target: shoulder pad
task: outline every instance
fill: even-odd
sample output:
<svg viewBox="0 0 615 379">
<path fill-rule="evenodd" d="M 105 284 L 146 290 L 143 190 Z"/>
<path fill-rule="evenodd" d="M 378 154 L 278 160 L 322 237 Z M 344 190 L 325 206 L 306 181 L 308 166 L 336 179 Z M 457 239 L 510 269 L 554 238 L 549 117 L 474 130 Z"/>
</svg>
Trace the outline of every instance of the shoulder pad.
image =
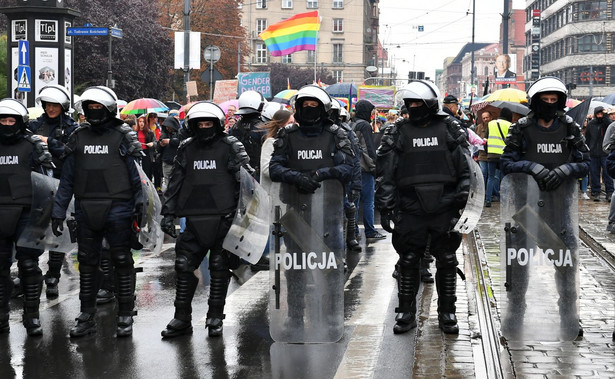
<svg viewBox="0 0 615 379">
<path fill-rule="evenodd" d="M 528 117 L 522 117 L 516 122 L 519 126 L 520 128 L 524 128 L 528 126 L 529 125 L 529 121 Z"/>
<path fill-rule="evenodd" d="M 342 129 L 338 126 L 339 125 L 333 124 L 329 126 L 328 125 L 328 129 L 335 133 L 340 129 Z"/>
<path fill-rule="evenodd" d="M 223 142 L 231 146 L 235 144 L 240 143 L 240 142 L 237 138 L 233 136 L 228 135 L 222 138 Z"/>
<path fill-rule="evenodd" d="M 334 124 L 326 127 L 325 128 L 325 129 L 338 137 L 341 138 L 347 137 L 348 133 L 342 128 L 337 125 Z"/>
<path fill-rule="evenodd" d="M 467 135 L 462 126 L 460 122 L 453 117 L 449 116 L 442 119 L 445 123 L 448 131 L 452 138 L 457 144 L 465 147 L 469 146 L 467 139 Z"/>
<path fill-rule="evenodd" d="M 188 137 L 181 141 L 178 147 L 178 149 L 182 149 L 186 146 L 193 142 L 194 141 L 194 137 Z"/>
<path fill-rule="evenodd" d="M 564 122 L 567 124 L 573 124 L 575 123 L 573 118 L 572 117 L 568 115 L 565 115 L 562 117 Z"/>
<path fill-rule="evenodd" d="M 280 130 L 285 130 L 286 133 L 290 133 L 295 132 L 299 130 L 299 125 L 295 123 L 294 124 L 285 126 L 285 127 Z"/>
<path fill-rule="evenodd" d="M 123 134 L 127 134 L 131 132 L 136 133 L 131 127 L 124 123 L 115 127 L 115 128 Z"/>
<path fill-rule="evenodd" d="M 137 133 L 129 126 L 126 124 L 115 126 L 115 130 L 123 134 L 127 147 L 126 154 L 139 158 L 140 158 L 146 155 L 143 153 L 141 144 L 138 139 Z"/>
</svg>

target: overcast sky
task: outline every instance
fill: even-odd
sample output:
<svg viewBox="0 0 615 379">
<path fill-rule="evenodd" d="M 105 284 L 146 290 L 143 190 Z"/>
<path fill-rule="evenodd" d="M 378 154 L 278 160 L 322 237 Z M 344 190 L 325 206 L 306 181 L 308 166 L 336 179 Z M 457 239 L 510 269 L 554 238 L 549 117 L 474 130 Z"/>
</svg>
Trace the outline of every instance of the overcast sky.
<svg viewBox="0 0 615 379">
<path fill-rule="evenodd" d="M 380 40 L 389 51 L 389 59 L 393 59 L 399 77 L 406 77 L 408 71 L 424 71 L 433 81 L 436 68 L 441 70 L 445 57 L 456 56 L 464 44 L 472 42 L 472 0 L 434 0 L 420 1 L 380 0 Z M 504 0 L 475 0 L 476 10 L 474 42 L 497 43 L 504 5 Z M 524 9 L 526 0 L 513 0 L 513 9 Z M 418 32 L 419 25 L 423 27 L 424 31 Z"/>
</svg>

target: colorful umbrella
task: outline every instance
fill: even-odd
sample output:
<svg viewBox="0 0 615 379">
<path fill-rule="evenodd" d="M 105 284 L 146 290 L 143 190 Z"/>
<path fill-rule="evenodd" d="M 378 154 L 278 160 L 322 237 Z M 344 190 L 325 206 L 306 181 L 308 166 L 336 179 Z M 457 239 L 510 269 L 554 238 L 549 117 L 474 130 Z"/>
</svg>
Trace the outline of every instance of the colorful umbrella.
<svg viewBox="0 0 615 379">
<path fill-rule="evenodd" d="M 128 103 L 124 100 L 118 100 L 117 102 L 117 106 L 119 110 L 123 109 L 127 104 Z"/>
<path fill-rule="evenodd" d="M 160 101 L 156 99 L 150 98 L 140 98 L 132 101 L 125 105 L 120 113 L 123 114 L 142 114 L 154 112 L 168 112 L 169 108 L 165 104 Z"/>
<path fill-rule="evenodd" d="M 189 109 L 194 103 L 195 105 L 196 101 L 194 102 L 190 102 L 186 104 L 181 106 L 179 109 L 179 117 L 182 121 L 185 117 L 185 114 L 188 108 Z"/>
<path fill-rule="evenodd" d="M 291 98 L 299 91 L 292 89 L 289 89 L 278 92 L 273 98 L 272 101 L 284 104 L 289 104 Z"/>
<path fill-rule="evenodd" d="M 568 98 L 566 102 L 566 107 L 570 108 L 574 108 L 575 107 L 583 101 L 580 100 Z"/>
<path fill-rule="evenodd" d="M 519 103 L 527 103 L 527 95 L 525 91 L 519 90 L 515 88 L 506 88 L 504 89 L 496 90 L 484 100 L 488 102 L 499 101 L 497 100 L 503 101 L 507 101 Z"/>
<path fill-rule="evenodd" d="M 336 83 L 325 88 L 325 90 L 330 96 L 335 97 L 357 97 L 357 88 L 355 84 L 349 83 Z"/>
<path fill-rule="evenodd" d="M 237 109 L 239 108 L 238 101 L 237 99 L 231 99 L 233 100 L 228 100 L 219 104 L 220 108 L 224 111 L 225 115 L 228 111 L 228 107 L 231 105 L 232 105 Z"/>
</svg>

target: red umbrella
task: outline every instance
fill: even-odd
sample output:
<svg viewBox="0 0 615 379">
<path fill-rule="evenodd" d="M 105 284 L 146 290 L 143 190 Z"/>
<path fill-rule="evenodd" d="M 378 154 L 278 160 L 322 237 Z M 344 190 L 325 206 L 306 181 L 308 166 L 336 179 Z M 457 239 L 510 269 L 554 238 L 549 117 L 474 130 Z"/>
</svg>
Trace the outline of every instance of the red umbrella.
<svg viewBox="0 0 615 379">
<path fill-rule="evenodd" d="M 196 102 L 190 102 L 186 104 L 181 106 L 179 110 L 179 117 L 182 121 L 185 117 L 186 111 L 194 104 L 198 101 L 194 101 Z"/>
<path fill-rule="evenodd" d="M 144 114 L 154 112 L 167 112 L 169 109 L 165 104 L 160 101 L 156 99 L 150 98 L 140 98 L 142 99 L 137 99 L 130 102 L 123 107 L 120 114 Z"/>
</svg>

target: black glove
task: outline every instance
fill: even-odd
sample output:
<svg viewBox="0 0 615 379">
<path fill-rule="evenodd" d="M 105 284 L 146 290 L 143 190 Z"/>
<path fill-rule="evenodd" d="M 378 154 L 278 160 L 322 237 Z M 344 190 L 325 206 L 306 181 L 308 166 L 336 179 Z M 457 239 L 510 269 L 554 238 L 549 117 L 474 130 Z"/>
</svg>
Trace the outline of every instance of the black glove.
<svg viewBox="0 0 615 379">
<path fill-rule="evenodd" d="M 360 195 L 360 191 L 358 190 L 351 190 L 349 194 L 348 195 L 348 201 L 352 203 L 354 203 L 358 200 Z"/>
<path fill-rule="evenodd" d="M 298 179 L 296 183 L 295 184 L 299 191 L 305 193 L 314 193 L 317 189 L 321 187 L 320 183 L 311 177 L 304 174 L 302 174 Z"/>
<path fill-rule="evenodd" d="M 52 218 L 52 230 L 53 234 L 57 237 L 61 236 L 64 229 L 64 219 L 56 218 Z"/>
<path fill-rule="evenodd" d="M 393 216 L 393 212 L 391 211 L 384 211 L 380 213 L 380 215 L 381 225 L 384 230 L 390 233 L 393 233 L 393 229 L 391 225 L 391 220 Z"/>
<path fill-rule="evenodd" d="M 539 164 L 535 164 L 531 171 L 531 175 L 533 176 L 539 187 L 540 191 L 545 191 L 546 189 L 546 179 L 549 173 L 549 170 L 544 167 L 543 165 Z"/>
<path fill-rule="evenodd" d="M 135 210 L 133 211 L 132 220 L 131 224 L 133 232 L 138 233 L 142 224 L 143 216 L 143 203 L 139 203 L 135 205 Z"/>
<path fill-rule="evenodd" d="M 460 191 L 455 194 L 454 200 L 455 198 L 455 204 L 459 210 L 465 207 L 467 203 L 469 195 L 469 191 Z"/>
<path fill-rule="evenodd" d="M 570 176 L 571 172 L 569 168 L 565 165 L 560 165 L 562 166 L 557 167 L 550 171 L 548 175 L 545 180 L 546 190 L 548 191 L 552 191 L 556 189 L 561 185 L 564 180 Z"/>
<path fill-rule="evenodd" d="M 175 217 L 171 215 L 165 215 L 162 220 L 160 226 L 161 224 L 161 230 L 173 238 L 177 238 L 177 235 L 175 225 Z"/>
</svg>

